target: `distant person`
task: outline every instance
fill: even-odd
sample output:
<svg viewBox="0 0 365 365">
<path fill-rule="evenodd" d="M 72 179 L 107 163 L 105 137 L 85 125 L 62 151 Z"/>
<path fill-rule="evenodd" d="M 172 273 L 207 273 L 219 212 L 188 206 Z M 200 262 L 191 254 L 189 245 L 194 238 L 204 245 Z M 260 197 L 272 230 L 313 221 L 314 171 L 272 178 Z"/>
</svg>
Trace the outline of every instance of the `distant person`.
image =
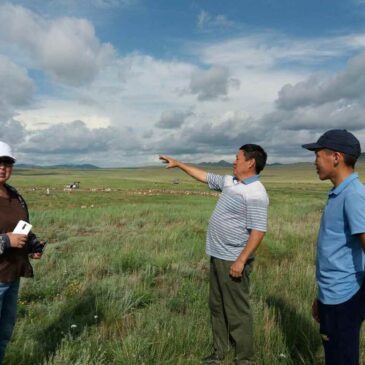
<svg viewBox="0 0 365 365">
<path fill-rule="evenodd" d="M 218 364 L 224 359 L 232 344 L 235 350 L 235 361 L 236 365 L 247 364 L 255 364 L 253 342 L 253 323 L 249 300 L 249 277 L 252 270 L 255 252 L 264 237 L 267 227 L 268 196 L 264 187 L 259 180 L 259 174 L 266 165 L 267 153 L 260 146 L 253 144 L 245 144 L 238 150 L 233 167 L 234 176 L 224 176 L 213 174 L 178 161 L 162 154 L 159 158 L 167 163 L 167 168 L 179 168 L 189 175 L 201 182 L 207 183 L 211 189 L 222 192 L 209 222 L 206 244 L 206 252 L 210 257 L 210 283 L 209 304 L 213 336 L 213 344 L 214 352 L 202 361 L 206 364 Z"/>
<path fill-rule="evenodd" d="M 316 275 L 318 287 L 318 296 L 314 301 L 312 308 L 313 317 L 320 323 L 320 332 L 324 348 L 326 365 L 359 365 L 359 344 L 360 330 L 365 313 L 365 294 L 364 271 L 365 257 L 364 253 L 365 245 L 365 188 L 354 171 L 355 164 L 361 153 L 360 143 L 354 135 L 345 130 L 334 129 L 326 132 L 314 143 L 302 145 L 306 149 L 316 152 L 315 165 L 320 180 L 330 180 L 333 186 L 328 195 L 328 200 L 323 212 L 317 242 Z"/>
<path fill-rule="evenodd" d="M 6 183 L 11 176 L 13 167 L 16 160 L 9 145 L 0 141 L 0 364 L 2 364 L 6 347 L 11 337 L 15 323 L 16 317 L 16 310 L 18 295 L 20 277 L 33 277 L 33 272 L 32 267 L 29 261 L 29 255 L 35 258 L 40 258 L 44 244 L 40 242 L 32 232 L 27 235 L 12 233 L 19 220 L 29 221 L 27 206 L 23 198 L 19 195 L 15 189 Z"/>
</svg>

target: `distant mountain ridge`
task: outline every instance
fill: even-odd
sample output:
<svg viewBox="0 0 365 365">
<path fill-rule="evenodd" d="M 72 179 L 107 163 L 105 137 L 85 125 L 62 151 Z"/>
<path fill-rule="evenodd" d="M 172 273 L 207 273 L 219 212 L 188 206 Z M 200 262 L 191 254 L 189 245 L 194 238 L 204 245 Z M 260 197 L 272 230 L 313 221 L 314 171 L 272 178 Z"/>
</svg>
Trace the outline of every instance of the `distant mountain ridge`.
<svg viewBox="0 0 365 365">
<path fill-rule="evenodd" d="M 46 166 L 42 166 L 30 164 L 16 164 L 15 166 L 18 168 L 41 168 L 60 169 L 83 169 L 88 170 L 95 169 L 99 169 L 99 167 L 95 165 L 91 164 L 63 164 Z"/>
<path fill-rule="evenodd" d="M 86 170 L 101 169 L 97 166 L 92 164 L 62 164 L 56 165 L 42 166 L 31 164 L 15 164 L 16 168 L 28 168 L 61 169 L 73 169 Z M 202 162 L 196 165 L 204 167 L 220 167 L 224 168 L 228 167 L 232 167 L 233 163 L 230 163 L 224 160 L 221 160 L 217 162 Z M 365 161 L 365 152 L 362 152 L 359 158 L 360 161 Z M 267 165 L 269 166 L 279 166 L 284 164 L 275 162 L 273 163 Z M 307 163 L 305 162 L 299 162 L 295 163 L 290 164 L 296 164 Z"/>
<path fill-rule="evenodd" d="M 197 165 L 203 166 L 210 167 L 232 167 L 233 163 L 230 163 L 224 160 L 221 160 L 217 162 L 202 162 Z M 278 166 L 283 165 L 282 163 L 274 162 L 275 163 L 267 164 L 269 166 Z M 358 159 L 362 161 L 365 160 L 365 152 L 363 152 Z M 290 165 L 293 164 L 298 164 L 305 163 L 307 162 L 303 162 L 299 161 L 295 163 L 290 163 Z"/>
<path fill-rule="evenodd" d="M 224 160 L 222 160 L 218 162 L 203 162 L 198 164 L 199 166 L 212 167 L 232 167 L 233 163 L 230 163 Z M 283 165 L 280 163 L 274 163 L 270 164 L 267 165 L 271 166 L 274 166 Z"/>
<path fill-rule="evenodd" d="M 232 163 L 230 163 L 224 160 L 220 160 L 219 162 L 204 162 L 197 164 L 201 166 L 214 167 L 231 167 L 232 165 Z"/>
</svg>

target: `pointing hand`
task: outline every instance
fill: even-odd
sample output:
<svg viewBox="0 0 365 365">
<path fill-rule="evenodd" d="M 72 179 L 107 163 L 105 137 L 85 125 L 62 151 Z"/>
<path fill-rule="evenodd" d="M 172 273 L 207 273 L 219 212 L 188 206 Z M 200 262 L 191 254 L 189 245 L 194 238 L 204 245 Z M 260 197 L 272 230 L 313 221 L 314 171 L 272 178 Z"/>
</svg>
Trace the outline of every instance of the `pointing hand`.
<svg viewBox="0 0 365 365">
<path fill-rule="evenodd" d="M 178 166 L 178 161 L 168 156 L 164 155 L 160 155 L 159 158 L 159 159 L 163 161 L 163 163 L 167 164 L 166 168 L 173 168 Z"/>
</svg>

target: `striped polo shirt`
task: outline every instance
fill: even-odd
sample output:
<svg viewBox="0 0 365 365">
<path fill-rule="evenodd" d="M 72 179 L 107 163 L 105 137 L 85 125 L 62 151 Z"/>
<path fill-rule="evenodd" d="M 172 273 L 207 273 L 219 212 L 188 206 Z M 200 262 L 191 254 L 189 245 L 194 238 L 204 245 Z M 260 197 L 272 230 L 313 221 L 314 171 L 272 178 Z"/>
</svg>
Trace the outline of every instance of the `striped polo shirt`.
<svg viewBox="0 0 365 365">
<path fill-rule="evenodd" d="M 267 228 L 267 215 L 269 200 L 264 186 L 259 180 L 259 175 L 253 176 L 242 181 L 238 181 L 235 177 L 228 175 L 224 176 L 208 173 L 207 180 L 210 189 L 222 192 L 209 222 L 207 235 L 206 250 L 207 255 L 229 261 L 235 261 L 245 247 L 249 237 L 251 230 L 266 232 Z"/>
</svg>

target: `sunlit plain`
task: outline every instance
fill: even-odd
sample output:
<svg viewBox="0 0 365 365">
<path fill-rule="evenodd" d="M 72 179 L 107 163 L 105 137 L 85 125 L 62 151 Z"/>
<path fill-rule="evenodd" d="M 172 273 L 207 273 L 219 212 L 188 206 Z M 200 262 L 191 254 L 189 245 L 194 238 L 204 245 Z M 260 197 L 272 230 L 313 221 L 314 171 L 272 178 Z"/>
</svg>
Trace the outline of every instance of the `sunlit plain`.
<svg viewBox="0 0 365 365">
<path fill-rule="evenodd" d="M 166 170 L 158 167 L 142 169 L 54 170 L 39 169 L 15 170 L 11 182 L 24 196 L 28 202 L 35 233 L 49 240 L 44 257 L 34 264 L 36 275 L 34 280 L 24 280 L 18 306 L 18 319 L 14 335 L 6 356 L 5 364 L 43 365 L 70 364 L 84 365 L 123 364 L 127 365 L 156 364 L 196 364 L 211 351 L 211 338 L 207 300 L 209 261 L 205 254 L 205 234 L 208 221 L 218 196 L 177 170 Z M 315 241 L 320 216 L 331 184 L 318 181 L 313 164 L 267 166 L 262 177 L 271 199 L 269 230 L 258 252 L 252 277 L 252 304 L 255 320 L 255 344 L 258 365 L 293 364 L 322 364 L 323 355 L 317 325 L 311 318 L 310 309 L 315 293 L 314 267 Z M 80 181 L 80 188 L 73 191 L 64 191 L 64 186 L 74 181 Z M 365 164 L 360 164 L 360 176 L 365 177 Z M 219 173 L 230 173 L 230 169 L 213 169 Z M 231 357 L 224 364 L 230 364 Z"/>
</svg>

